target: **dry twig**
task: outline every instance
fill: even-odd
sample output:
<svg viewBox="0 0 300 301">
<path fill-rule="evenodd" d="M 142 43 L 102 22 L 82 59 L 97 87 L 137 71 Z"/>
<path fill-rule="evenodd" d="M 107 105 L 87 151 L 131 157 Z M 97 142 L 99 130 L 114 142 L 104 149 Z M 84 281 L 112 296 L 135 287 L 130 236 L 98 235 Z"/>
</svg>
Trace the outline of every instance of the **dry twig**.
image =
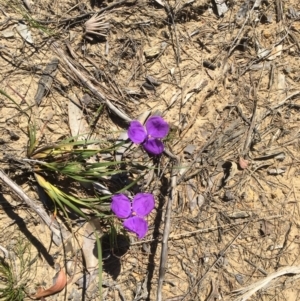
<svg viewBox="0 0 300 301">
<path fill-rule="evenodd" d="M 162 290 L 164 278 L 167 266 L 168 248 L 168 243 L 170 231 L 171 221 L 172 205 L 174 200 L 176 196 L 176 168 L 174 167 L 172 172 L 171 183 L 170 195 L 167 206 L 165 218 L 165 223 L 162 244 L 162 248 L 160 261 L 159 276 L 156 301 L 161 301 L 162 299 Z M 174 165 L 177 166 L 177 164 Z"/>
<path fill-rule="evenodd" d="M 255 91 L 255 96 L 253 109 L 253 113 L 251 119 L 251 123 L 249 128 L 248 131 L 244 145 L 242 155 L 245 156 L 248 152 L 250 148 L 251 143 L 253 134 L 255 128 L 256 122 L 257 106 L 257 102 L 256 93 Z"/>
<path fill-rule="evenodd" d="M 84 76 L 80 71 L 75 68 L 56 42 L 52 44 L 54 50 L 64 61 L 70 69 L 80 80 L 86 88 L 88 88 L 95 96 L 106 104 L 108 108 L 125 121 L 130 123 L 131 119 L 131 118 L 127 116 L 124 112 L 122 112 L 107 99 L 104 95 L 99 92 L 89 79 Z"/>
<path fill-rule="evenodd" d="M 186 300 L 187 297 L 195 288 L 196 287 L 201 284 L 207 275 L 213 268 L 218 262 L 221 257 L 223 257 L 232 245 L 237 239 L 240 235 L 246 228 L 249 225 L 250 221 L 248 221 L 244 226 L 233 239 L 224 249 L 220 251 L 216 259 L 213 263 L 206 271 L 201 278 L 196 281 L 196 282 L 192 287 L 186 294 L 182 300 L 182 301 Z"/>
<path fill-rule="evenodd" d="M 265 112 L 263 112 L 261 116 L 257 121 L 258 124 L 262 122 L 262 120 L 272 113 L 275 110 L 286 104 L 287 101 L 295 96 L 300 94 L 300 92 L 299 90 L 292 93 L 285 98 L 283 100 L 271 107 L 266 109 Z"/>
<path fill-rule="evenodd" d="M 2 169 L 0 169 L 0 177 L 4 183 L 10 187 L 27 205 L 37 213 L 57 238 L 57 239 L 53 241 L 58 245 L 61 244 L 62 240 L 62 235 L 60 230 L 56 224 L 41 206 L 37 205 L 32 199 L 27 196 L 20 186 L 19 186 L 14 182 L 6 175 Z"/>
<path fill-rule="evenodd" d="M 287 266 L 280 270 L 269 275 L 263 279 L 256 282 L 248 286 L 232 292 L 232 294 L 240 296 L 233 300 L 236 301 L 245 301 L 249 299 L 254 293 L 266 286 L 270 284 L 271 281 L 275 279 L 284 275 L 291 274 L 300 274 L 300 267 L 298 266 Z"/>
</svg>

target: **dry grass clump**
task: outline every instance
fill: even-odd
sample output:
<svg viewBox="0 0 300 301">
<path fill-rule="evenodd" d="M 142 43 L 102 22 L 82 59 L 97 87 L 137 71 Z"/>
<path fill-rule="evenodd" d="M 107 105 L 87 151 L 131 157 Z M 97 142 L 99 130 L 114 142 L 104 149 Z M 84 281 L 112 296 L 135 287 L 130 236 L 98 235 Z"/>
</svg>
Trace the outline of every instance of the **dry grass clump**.
<svg viewBox="0 0 300 301">
<path fill-rule="evenodd" d="M 107 20 L 107 16 L 106 14 L 100 15 L 102 14 L 94 14 L 89 20 L 84 23 L 84 37 L 89 40 L 93 41 L 95 37 L 105 38 L 107 36 L 110 25 L 106 20 Z"/>
</svg>

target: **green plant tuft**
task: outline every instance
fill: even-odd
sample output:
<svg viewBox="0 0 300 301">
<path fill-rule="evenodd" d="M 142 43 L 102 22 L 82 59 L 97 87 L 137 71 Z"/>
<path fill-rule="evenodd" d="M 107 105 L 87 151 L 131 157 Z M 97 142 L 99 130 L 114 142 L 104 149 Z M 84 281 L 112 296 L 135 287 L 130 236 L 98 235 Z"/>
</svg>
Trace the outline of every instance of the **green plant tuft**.
<svg viewBox="0 0 300 301">
<path fill-rule="evenodd" d="M 0 258 L 0 300 L 7 301 L 23 301 L 26 296 L 26 292 L 27 284 L 30 283 L 32 266 L 31 253 L 30 243 L 25 241 L 24 239 L 19 238 L 16 244 L 13 249 L 9 252 L 9 256 L 6 258 Z"/>
</svg>

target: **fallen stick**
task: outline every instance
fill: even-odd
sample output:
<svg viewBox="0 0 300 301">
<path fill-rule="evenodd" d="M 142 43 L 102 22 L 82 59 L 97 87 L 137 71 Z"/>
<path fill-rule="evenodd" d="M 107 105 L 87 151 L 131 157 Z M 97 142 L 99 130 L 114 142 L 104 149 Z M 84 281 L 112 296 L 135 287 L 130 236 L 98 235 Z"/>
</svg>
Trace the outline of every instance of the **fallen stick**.
<svg viewBox="0 0 300 301">
<path fill-rule="evenodd" d="M 300 266 L 287 266 L 275 272 L 270 274 L 266 277 L 246 287 L 234 291 L 231 293 L 239 297 L 233 300 L 236 301 L 245 301 L 249 299 L 253 294 L 267 285 L 273 280 L 284 275 L 289 274 L 300 274 Z"/>
<path fill-rule="evenodd" d="M 81 72 L 73 66 L 73 65 L 61 49 L 61 46 L 54 42 L 52 46 L 54 50 L 58 55 L 59 57 L 63 59 L 65 63 L 72 72 L 73 72 L 86 88 L 90 90 L 98 99 L 106 104 L 109 109 L 122 119 L 127 122 L 131 122 L 131 118 L 126 114 L 120 110 L 108 99 L 100 92 L 98 90 L 86 76 Z"/>
<path fill-rule="evenodd" d="M 168 253 L 168 243 L 170 231 L 171 224 L 172 206 L 176 196 L 176 169 L 173 165 L 173 169 L 171 179 L 171 189 L 169 193 L 169 198 L 166 210 L 164 229 L 162 241 L 162 248 L 160 262 L 159 273 L 159 277 L 157 291 L 156 301 L 162 301 L 162 291 L 165 274 L 167 269 Z"/>
<path fill-rule="evenodd" d="M 59 228 L 59 226 L 56 221 L 51 219 L 51 218 L 47 213 L 42 206 L 36 204 L 32 199 L 28 197 L 21 187 L 19 186 L 13 181 L 8 177 L 2 169 L 0 169 L 0 179 L 14 191 L 30 208 L 36 212 L 49 228 L 52 232 L 54 236 L 53 238 L 53 242 L 57 245 L 61 244 L 63 239 L 61 231 Z"/>
</svg>

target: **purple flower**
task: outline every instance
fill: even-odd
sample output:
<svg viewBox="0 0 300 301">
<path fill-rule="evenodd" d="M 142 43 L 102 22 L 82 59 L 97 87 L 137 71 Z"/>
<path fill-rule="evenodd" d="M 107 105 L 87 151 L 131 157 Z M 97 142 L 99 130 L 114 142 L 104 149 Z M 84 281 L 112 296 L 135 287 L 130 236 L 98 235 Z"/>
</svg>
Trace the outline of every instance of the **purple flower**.
<svg viewBox="0 0 300 301">
<path fill-rule="evenodd" d="M 158 155 L 162 153 L 164 149 L 164 144 L 160 139 L 166 137 L 169 131 L 169 126 L 167 122 L 163 118 L 159 116 L 152 116 L 146 121 L 145 127 L 138 121 L 131 121 L 128 131 L 128 136 L 132 142 L 143 145 L 144 149 L 149 153 L 153 155 Z"/>
<path fill-rule="evenodd" d="M 111 209 L 118 218 L 124 219 L 123 226 L 130 231 L 136 233 L 139 239 L 142 239 L 146 234 L 148 230 L 148 226 L 147 221 L 143 218 L 146 216 L 153 210 L 155 203 L 154 196 L 149 193 L 138 193 L 133 199 L 132 204 L 126 195 L 122 194 L 119 194 L 112 197 Z"/>
</svg>

